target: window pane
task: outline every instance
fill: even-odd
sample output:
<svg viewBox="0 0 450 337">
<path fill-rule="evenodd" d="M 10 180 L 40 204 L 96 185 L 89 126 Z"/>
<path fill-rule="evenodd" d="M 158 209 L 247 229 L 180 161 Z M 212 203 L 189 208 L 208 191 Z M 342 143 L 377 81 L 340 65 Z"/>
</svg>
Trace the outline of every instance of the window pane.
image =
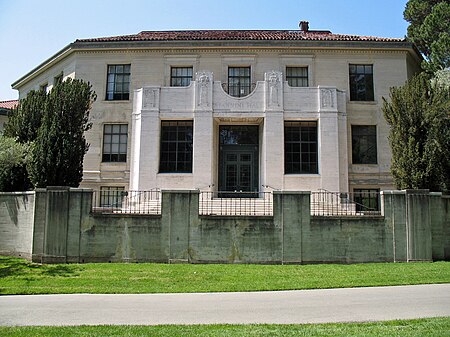
<svg viewBox="0 0 450 337">
<path fill-rule="evenodd" d="M 285 122 L 285 173 L 307 174 L 318 173 L 317 140 L 317 122 Z"/>
<path fill-rule="evenodd" d="M 355 101 L 374 101 L 373 75 L 373 65 L 349 65 L 349 71 L 350 93 L 350 100 Z"/>
<path fill-rule="evenodd" d="M 160 162 L 160 172 L 192 172 L 192 139 L 193 121 L 162 121 L 161 126 Z"/>
<path fill-rule="evenodd" d="M 171 86 L 189 86 L 192 79 L 193 68 L 191 67 L 172 67 L 171 70 Z"/>
<path fill-rule="evenodd" d="M 104 124 L 103 147 L 102 161 L 106 162 L 121 161 L 126 161 L 127 143 L 127 125 L 119 124 Z"/>
<path fill-rule="evenodd" d="M 286 79 L 289 85 L 289 86 L 296 87 L 301 87 L 308 86 L 308 67 L 287 67 L 286 70 Z"/>
<path fill-rule="evenodd" d="M 377 164 L 377 147 L 376 126 L 366 126 L 352 125 L 352 164 Z"/>
<path fill-rule="evenodd" d="M 130 65 L 108 65 L 107 83 L 106 96 L 106 100 L 128 100 L 129 98 L 130 69 Z"/>
</svg>

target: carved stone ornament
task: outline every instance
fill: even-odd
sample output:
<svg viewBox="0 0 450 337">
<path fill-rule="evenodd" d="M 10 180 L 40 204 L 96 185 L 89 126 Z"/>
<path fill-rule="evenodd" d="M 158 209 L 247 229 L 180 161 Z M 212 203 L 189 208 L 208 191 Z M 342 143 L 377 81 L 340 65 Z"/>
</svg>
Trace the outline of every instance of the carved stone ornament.
<svg viewBox="0 0 450 337">
<path fill-rule="evenodd" d="M 159 98 L 159 89 L 157 88 L 144 88 L 143 93 L 143 109 L 146 110 L 156 109 L 158 108 Z"/>
<path fill-rule="evenodd" d="M 200 72 L 196 73 L 196 80 L 198 84 L 197 88 L 199 91 L 198 97 L 198 101 L 197 105 L 201 107 L 209 107 L 210 105 L 209 96 L 210 86 L 212 81 L 211 78 L 211 73 L 205 72 Z"/>
<path fill-rule="evenodd" d="M 321 89 L 321 107 L 324 108 L 334 108 L 334 103 L 333 90 L 329 89 Z"/>
<path fill-rule="evenodd" d="M 266 81 L 268 82 L 269 98 L 268 102 L 269 106 L 279 106 L 280 104 L 279 100 L 279 96 L 281 89 L 281 75 L 283 75 L 279 72 L 272 71 L 268 73 L 266 73 Z"/>
</svg>

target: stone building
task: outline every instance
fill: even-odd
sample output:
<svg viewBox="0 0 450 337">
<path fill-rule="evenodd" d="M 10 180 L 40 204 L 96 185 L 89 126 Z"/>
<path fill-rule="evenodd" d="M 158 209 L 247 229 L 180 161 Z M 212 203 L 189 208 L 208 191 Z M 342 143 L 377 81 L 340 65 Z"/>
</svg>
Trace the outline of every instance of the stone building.
<svg viewBox="0 0 450 337">
<path fill-rule="evenodd" d="M 208 30 L 186 31 L 144 31 L 134 35 L 76 40 L 11 85 L 22 99 L 32 89 L 50 90 L 53 84 L 68 77 L 80 78 L 91 83 L 98 96 L 91 112 L 93 128 L 86 134 L 91 149 L 85 156 L 83 186 L 103 190 L 195 189 L 215 191 L 320 190 L 363 193 L 394 188 L 390 170 L 391 154 L 387 140 L 388 128 L 381 110 L 384 97 L 388 97 L 390 87 L 401 85 L 419 69 L 421 57 L 413 45 L 402 39 L 334 34 L 329 31 L 309 30 L 307 22 L 301 22 L 299 30 Z"/>
</svg>

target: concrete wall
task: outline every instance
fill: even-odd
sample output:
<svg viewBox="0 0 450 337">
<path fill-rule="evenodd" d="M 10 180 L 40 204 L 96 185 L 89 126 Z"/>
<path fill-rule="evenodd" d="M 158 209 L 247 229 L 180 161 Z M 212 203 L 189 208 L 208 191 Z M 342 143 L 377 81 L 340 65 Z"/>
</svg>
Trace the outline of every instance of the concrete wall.
<svg viewBox="0 0 450 337">
<path fill-rule="evenodd" d="M 60 187 L 50 187 L 27 193 L 0 193 L 0 254 L 19 255 L 43 263 L 66 262 L 139 262 L 143 261 L 177 263 L 263 263 L 268 264 L 394 262 L 450 260 L 450 197 L 426 191 L 390 191 L 382 193 L 382 216 L 344 216 L 340 217 L 310 216 L 310 192 L 273 192 L 273 216 L 212 216 L 198 215 L 199 191 L 194 190 L 163 191 L 161 215 L 91 214 L 92 190 Z"/>
<path fill-rule="evenodd" d="M 31 258 L 33 242 L 34 204 L 35 197 L 34 192 L 28 192 L 22 193 L 14 192 L 12 193 L 0 193 L 0 255 L 9 255 L 23 257 L 29 259 Z"/>
</svg>

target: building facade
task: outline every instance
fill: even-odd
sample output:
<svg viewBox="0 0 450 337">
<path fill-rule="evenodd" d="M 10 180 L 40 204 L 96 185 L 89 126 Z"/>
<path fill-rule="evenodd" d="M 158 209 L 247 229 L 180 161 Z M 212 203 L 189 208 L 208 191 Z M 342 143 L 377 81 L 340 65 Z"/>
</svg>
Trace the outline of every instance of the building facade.
<svg viewBox="0 0 450 337">
<path fill-rule="evenodd" d="M 394 188 L 390 170 L 391 154 L 387 140 L 388 130 L 382 111 L 383 97 L 388 98 L 390 87 L 401 85 L 419 69 L 421 57 L 412 44 L 401 39 L 343 35 L 309 30 L 307 22 L 302 22 L 298 31 L 144 31 L 135 35 L 77 40 L 12 84 L 22 98 L 31 90 L 50 90 L 53 84 L 68 77 L 77 78 L 90 82 L 98 96 L 90 115 L 93 126 L 86 136 L 91 148 L 85 157 L 82 187 L 104 190 L 195 189 L 214 191 L 232 191 L 255 192 L 278 190 L 322 190 L 358 193 L 390 189 Z"/>
</svg>

